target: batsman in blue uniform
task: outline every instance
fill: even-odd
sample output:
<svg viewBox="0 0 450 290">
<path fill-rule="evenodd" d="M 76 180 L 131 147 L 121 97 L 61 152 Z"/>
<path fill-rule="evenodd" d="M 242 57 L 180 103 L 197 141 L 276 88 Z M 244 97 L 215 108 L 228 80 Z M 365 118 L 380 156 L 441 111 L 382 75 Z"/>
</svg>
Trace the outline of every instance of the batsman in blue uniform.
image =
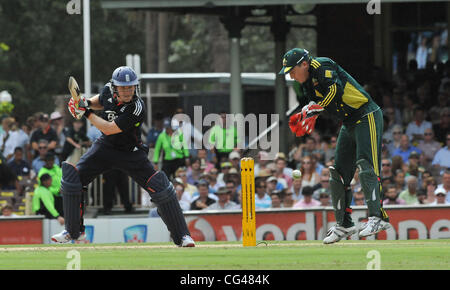
<svg viewBox="0 0 450 290">
<path fill-rule="evenodd" d="M 65 162 L 62 165 L 62 183 L 61 188 L 65 218 L 65 230 L 52 236 L 53 241 L 59 243 L 66 243 L 84 238 L 83 214 L 85 210 L 85 203 L 88 184 L 94 180 L 97 176 L 110 169 L 121 169 L 149 193 L 152 200 L 156 205 L 160 216 L 166 225 L 175 244 L 181 247 L 194 247 L 195 243 L 191 237 L 173 186 L 164 172 L 155 170 L 147 157 L 148 148 L 141 140 L 141 127 L 146 114 L 146 109 L 143 101 L 139 96 L 139 81 L 135 72 L 130 67 L 122 66 L 114 70 L 111 81 L 107 83 L 99 94 L 89 99 L 82 96 L 77 103 L 72 97 L 67 107 L 74 118 L 79 119 L 84 116 L 97 128 L 102 132 L 101 137 L 97 139 L 76 165 Z M 103 110 L 102 118 L 96 115 L 92 110 Z"/>
</svg>

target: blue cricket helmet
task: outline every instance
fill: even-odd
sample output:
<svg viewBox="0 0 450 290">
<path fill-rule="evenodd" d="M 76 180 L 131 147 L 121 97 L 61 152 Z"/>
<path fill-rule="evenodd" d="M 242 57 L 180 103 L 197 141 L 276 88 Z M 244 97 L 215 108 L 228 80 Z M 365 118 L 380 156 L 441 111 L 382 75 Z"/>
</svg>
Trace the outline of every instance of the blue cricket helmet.
<svg viewBox="0 0 450 290">
<path fill-rule="evenodd" d="M 133 69 L 127 66 L 122 66 L 115 69 L 112 75 L 112 84 L 115 86 L 127 86 L 138 85 L 139 81 L 137 75 Z"/>
</svg>

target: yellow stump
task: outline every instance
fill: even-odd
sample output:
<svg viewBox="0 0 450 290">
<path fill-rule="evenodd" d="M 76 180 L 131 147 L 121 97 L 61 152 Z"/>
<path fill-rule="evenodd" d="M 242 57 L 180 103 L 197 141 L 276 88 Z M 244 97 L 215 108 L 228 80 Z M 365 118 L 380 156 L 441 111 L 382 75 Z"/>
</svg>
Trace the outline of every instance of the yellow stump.
<svg viewBox="0 0 450 290">
<path fill-rule="evenodd" d="M 255 188 L 254 165 L 254 159 L 246 157 L 241 159 L 241 175 L 242 195 L 241 199 L 242 207 L 242 224 L 243 242 L 243 246 L 256 246 L 256 234 L 255 211 Z"/>
</svg>

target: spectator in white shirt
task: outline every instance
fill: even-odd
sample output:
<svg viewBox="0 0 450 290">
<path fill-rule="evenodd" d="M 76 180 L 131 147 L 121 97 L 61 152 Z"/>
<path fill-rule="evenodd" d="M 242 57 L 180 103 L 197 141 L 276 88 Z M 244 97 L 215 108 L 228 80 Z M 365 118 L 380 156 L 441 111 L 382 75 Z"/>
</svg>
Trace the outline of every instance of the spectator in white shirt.
<svg viewBox="0 0 450 290">
<path fill-rule="evenodd" d="M 403 128 L 402 126 L 397 124 L 392 127 L 392 139 L 388 139 L 387 146 L 389 153 L 392 156 L 396 149 L 398 149 L 400 146 L 401 141 L 401 137 L 403 133 Z"/>
<path fill-rule="evenodd" d="M 302 191 L 302 179 L 300 178 L 295 178 L 297 179 L 293 179 L 293 183 L 291 188 L 290 189 L 291 192 L 293 193 L 292 198 L 295 201 L 293 202 L 297 202 L 299 201 L 303 198 Z"/>
<path fill-rule="evenodd" d="M 426 67 L 428 52 L 427 43 L 427 39 L 428 38 L 420 36 L 420 44 L 417 49 L 416 53 L 417 67 L 419 69 L 423 69 Z"/>
<path fill-rule="evenodd" d="M 443 183 L 438 185 L 437 189 L 442 189 L 445 191 L 446 195 L 446 199 L 450 204 L 450 169 L 446 169 L 443 174 L 442 182 Z"/>
<path fill-rule="evenodd" d="M 425 121 L 425 113 L 423 108 L 419 107 L 417 107 L 414 111 L 414 118 L 408 125 L 406 130 L 406 134 L 412 142 L 423 140 L 425 130 L 428 129 L 432 128 L 432 126 L 431 122 Z"/>
<path fill-rule="evenodd" d="M 446 146 L 440 149 L 435 155 L 432 162 L 432 166 L 438 170 L 442 171 L 446 168 L 450 168 L 450 152 L 449 147 L 450 149 L 450 133 L 448 133 L 446 139 Z"/>
<path fill-rule="evenodd" d="M 210 205 L 205 209 L 208 210 L 226 210 L 239 209 L 240 207 L 238 204 L 230 200 L 231 192 L 231 190 L 230 190 L 225 187 L 220 187 L 216 193 L 218 197 L 218 201 Z"/>
<path fill-rule="evenodd" d="M 424 139 L 420 141 L 417 147 L 418 148 L 422 151 L 423 160 L 421 162 L 424 167 L 427 168 L 430 166 L 433 159 L 436 153 L 440 150 L 441 146 L 441 144 L 434 139 L 434 133 L 432 128 L 427 128 L 424 132 Z"/>
<path fill-rule="evenodd" d="M 0 136 L 0 147 L 4 157 L 8 160 L 14 155 L 14 149 L 17 147 L 21 147 L 25 151 L 27 145 L 29 141 L 29 137 L 23 130 L 19 128 L 18 124 L 13 117 L 7 117 L 2 120 L 3 127 L 4 131 Z"/>
</svg>

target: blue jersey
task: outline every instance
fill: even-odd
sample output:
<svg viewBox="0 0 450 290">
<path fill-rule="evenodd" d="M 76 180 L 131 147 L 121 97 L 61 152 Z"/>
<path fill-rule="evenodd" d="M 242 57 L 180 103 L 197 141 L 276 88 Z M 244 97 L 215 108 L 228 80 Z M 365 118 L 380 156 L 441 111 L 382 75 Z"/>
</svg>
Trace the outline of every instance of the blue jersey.
<svg viewBox="0 0 450 290">
<path fill-rule="evenodd" d="M 120 103 L 113 96 L 113 92 L 111 83 L 107 83 L 99 95 L 99 102 L 104 108 L 101 117 L 107 121 L 116 123 L 116 124 L 122 131 L 121 133 L 109 135 L 104 134 L 99 138 L 99 142 L 119 150 L 130 151 L 136 150 L 142 144 L 141 137 L 141 127 L 146 115 L 146 110 L 145 105 L 142 99 L 135 95 L 130 103 Z"/>
</svg>

